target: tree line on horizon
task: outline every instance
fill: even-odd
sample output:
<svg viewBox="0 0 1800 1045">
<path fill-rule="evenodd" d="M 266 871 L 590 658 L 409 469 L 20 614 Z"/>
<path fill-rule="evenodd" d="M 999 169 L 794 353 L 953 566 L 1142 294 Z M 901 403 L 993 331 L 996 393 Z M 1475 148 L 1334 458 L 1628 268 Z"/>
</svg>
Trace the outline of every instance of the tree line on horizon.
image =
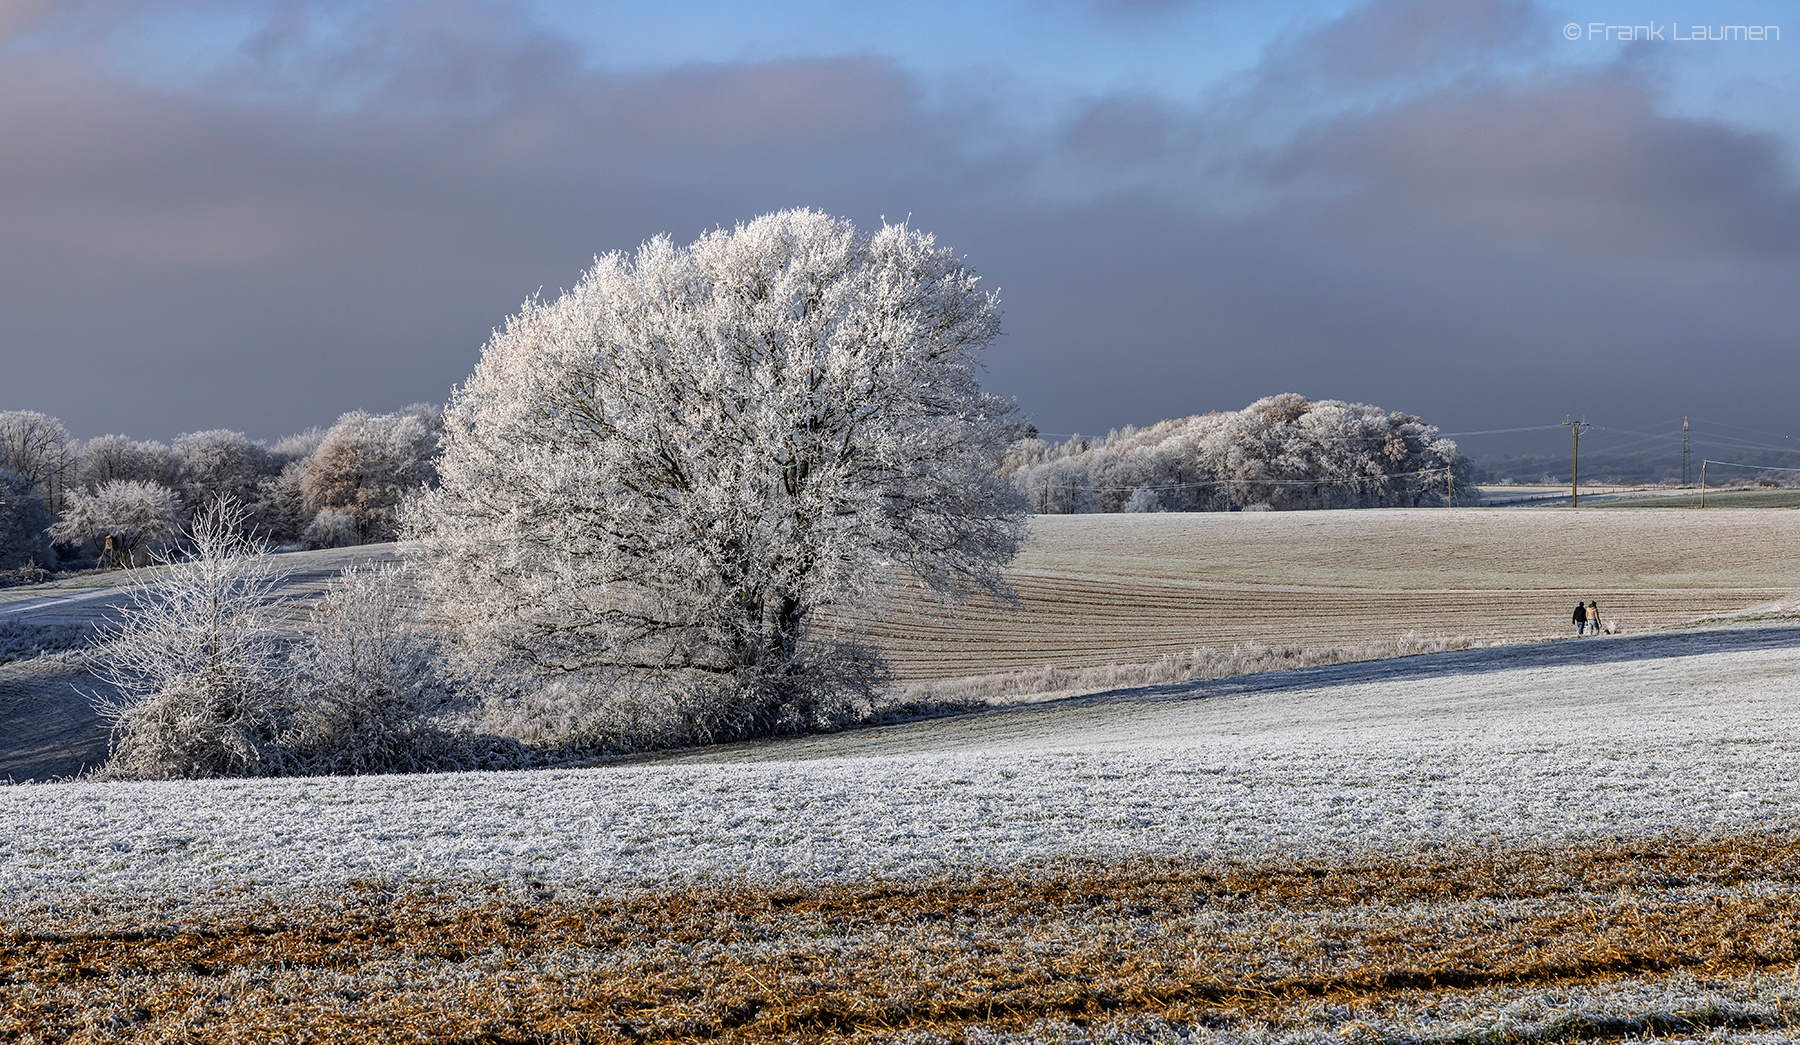
<svg viewBox="0 0 1800 1045">
<path fill-rule="evenodd" d="M 70 564 L 140 565 L 183 535 L 193 515 L 210 504 L 227 500 L 240 508 L 245 531 L 270 546 L 331 547 L 395 539 L 402 501 L 434 480 L 443 420 L 442 408 L 420 403 L 392 413 L 347 412 L 329 426 L 318 426 L 268 445 L 224 428 L 182 434 L 168 444 L 116 435 L 76 440 L 58 419 L 34 410 L 0 411 L 0 570 L 51 569 Z"/>
<path fill-rule="evenodd" d="M 110 536 L 116 565 L 140 564 L 181 535 L 194 510 L 224 498 L 239 506 L 248 531 L 272 546 L 320 548 L 394 540 L 404 502 L 435 483 L 444 419 L 442 407 L 416 404 L 391 413 L 347 412 L 329 427 L 316 427 L 267 445 L 234 430 L 214 429 L 180 435 L 170 444 L 112 435 L 77 441 L 56 418 L 32 410 L 0 411 L 0 571 L 104 561 Z M 1417 416 L 1373 406 L 1286 393 L 1263 398 L 1238 411 L 1209 413 L 1112 431 L 1103 438 L 1045 442 L 1027 425 L 999 458 L 998 473 L 1023 495 L 1030 511 L 1041 514 L 1403 507 L 1478 504 L 1476 468 L 1455 446 Z"/>
<path fill-rule="evenodd" d="M 1418 416 L 1367 405 L 1284 393 L 1261 399 L 1236 412 L 1217 412 L 1164 421 L 1144 428 L 1126 427 L 1094 441 L 1077 436 L 1055 445 L 1030 434 L 1011 445 L 1000 468 L 1025 496 L 1032 511 L 1041 514 L 1178 511 L 1277 510 L 1464 505 L 1479 503 L 1474 464 Z"/>
</svg>

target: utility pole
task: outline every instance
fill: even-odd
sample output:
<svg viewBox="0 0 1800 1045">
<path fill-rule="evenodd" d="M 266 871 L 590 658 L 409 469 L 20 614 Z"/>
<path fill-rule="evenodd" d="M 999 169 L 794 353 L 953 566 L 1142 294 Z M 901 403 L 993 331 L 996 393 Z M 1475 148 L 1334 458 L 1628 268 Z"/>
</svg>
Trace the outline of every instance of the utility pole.
<svg viewBox="0 0 1800 1045">
<path fill-rule="evenodd" d="M 1446 480 L 1448 503 L 1448 507 L 1454 509 L 1454 496 L 1453 473 L 1452 467 L 1446 466 Z"/>
<path fill-rule="evenodd" d="M 1582 430 L 1591 425 L 1584 421 L 1565 421 L 1564 426 L 1571 427 L 1573 435 L 1571 507 L 1578 507 L 1578 462 L 1579 436 Z"/>
<path fill-rule="evenodd" d="M 1700 508 L 1705 508 L 1705 501 L 1706 481 L 1705 476 L 1707 460 L 1703 458 L 1703 464 L 1701 474 L 1701 482 L 1700 489 L 1701 493 L 1700 500 Z"/>
<path fill-rule="evenodd" d="M 1691 463 L 1691 454 L 1688 418 L 1684 416 L 1683 427 L 1683 438 L 1681 483 L 1684 488 L 1690 486 L 1692 482 Z"/>
</svg>

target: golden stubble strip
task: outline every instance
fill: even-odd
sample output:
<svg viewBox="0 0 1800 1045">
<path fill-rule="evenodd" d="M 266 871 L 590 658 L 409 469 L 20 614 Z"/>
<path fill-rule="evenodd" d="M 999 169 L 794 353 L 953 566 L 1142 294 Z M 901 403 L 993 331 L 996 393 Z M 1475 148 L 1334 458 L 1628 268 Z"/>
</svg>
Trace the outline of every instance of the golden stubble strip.
<svg viewBox="0 0 1800 1045">
<path fill-rule="evenodd" d="M 1520 990 L 1688 972 L 1727 979 L 1800 963 L 1800 839 L 1773 833 L 1724 837 L 1674 837 L 1528 849 L 1412 852 L 1298 864 L 1171 861 L 1074 862 L 936 881 L 781 887 L 729 884 L 615 896 L 524 899 L 368 886 L 283 908 L 244 909 L 202 929 L 178 929 L 100 909 L 94 929 L 9 923 L 0 934 L 0 1041 L 451 1041 L 455 1042 L 869 1040 L 928 1030 L 959 1038 L 971 1028 L 1022 1029 L 1047 1018 L 1081 1023 L 1143 1016 L 1216 1025 L 1280 1022 L 1321 999 L 1364 1008 L 1438 992 Z"/>
</svg>

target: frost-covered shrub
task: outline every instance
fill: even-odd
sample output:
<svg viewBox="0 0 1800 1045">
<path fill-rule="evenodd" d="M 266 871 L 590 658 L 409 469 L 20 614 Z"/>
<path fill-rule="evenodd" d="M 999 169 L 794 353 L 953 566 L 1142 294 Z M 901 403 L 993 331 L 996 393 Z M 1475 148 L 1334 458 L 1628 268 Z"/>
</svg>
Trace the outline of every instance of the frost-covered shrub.
<svg viewBox="0 0 1800 1045">
<path fill-rule="evenodd" d="M 1160 496 L 1157 491 L 1144 488 L 1139 488 L 1134 490 L 1123 506 L 1123 511 L 1130 513 L 1139 513 L 1158 512 L 1163 510 Z"/>
<path fill-rule="evenodd" d="M 130 604 L 120 611 L 117 632 L 88 655 L 94 673 L 118 688 L 119 695 L 101 706 L 113 729 L 113 752 L 105 771 L 111 776 L 153 778 L 269 774 L 284 771 L 288 762 L 276 739 L 283 703 L 282 644 L 264 619 L 279 575 L 261 548 L 242 535 L 242 509 L 223 501 L 200 513 L 190 530 L 191 558 L 169 561 L 160 576 L 148 576 L 129 591 Z"/>
<path fill-rule="evenodd" d="M 358 537 L 357 520 L 349 514 L 326 508 L 319 511 L 302 534 L 302 539 L 308 548 L 332 548 L 356 545 Z"/>
<path fill-rule="evenodd" d="M 414 618 L 406 586 L 393 565 L 350 568 L 333 581 L 314 607 L 306 637 L 291 655 L 294 722 L 287 740 L 308 771 L 330 773 L 404 772 L 444 768 L 456 762 L 455 738 L 443 732 L 435 718 L 446 702 L 446 692 L 436 670 L 435 644 Z"/>
</svg>

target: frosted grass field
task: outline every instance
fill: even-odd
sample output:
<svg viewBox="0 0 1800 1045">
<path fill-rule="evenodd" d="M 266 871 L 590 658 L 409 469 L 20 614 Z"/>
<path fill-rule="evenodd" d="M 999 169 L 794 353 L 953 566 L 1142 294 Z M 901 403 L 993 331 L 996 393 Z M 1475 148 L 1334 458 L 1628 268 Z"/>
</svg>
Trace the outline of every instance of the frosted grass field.
<svg viewBox="0 0 1800 1045">
<path fill-rule="evenodd" d="M 0 789 L 0 896 L 16 911 L 83 897 L 184 901 L 223 889 L 273 896 L 363 880 L 555 885 L 603 892 L 704 879 L 816 882 L 938 875 L 975 867 L 1018 868 L 1061 858 L 1191 854 L 1252 859 L 1412 847 L 1800 827 L 1800 627 L 1773 625 L 1468 651 L 1179 686 L 613 766 L 518 773 L 289 780 L 30 785 Z"/>
</svg>

